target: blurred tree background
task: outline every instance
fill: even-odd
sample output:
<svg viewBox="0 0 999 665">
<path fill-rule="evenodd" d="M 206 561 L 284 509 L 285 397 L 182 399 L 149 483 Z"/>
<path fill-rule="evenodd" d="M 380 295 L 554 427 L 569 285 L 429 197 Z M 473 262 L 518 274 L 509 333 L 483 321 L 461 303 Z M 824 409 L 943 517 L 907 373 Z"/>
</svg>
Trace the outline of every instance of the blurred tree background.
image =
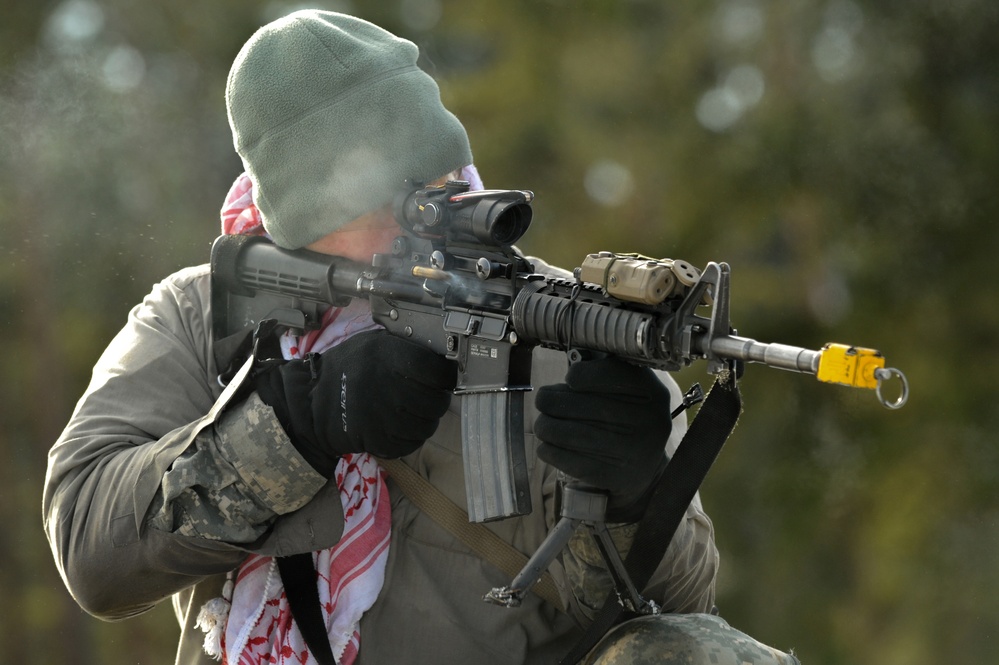
<svg viewBox="0 0 999 665">
<path fill-rule="evenodd" d="M 992 0 L 718 0 L 684 3 L 655 0 L 354 0 L 313 5 L 356 13 L 421 44 L 425 67 L 439 79 L 446 102 L 467 125 L 486 185 L 535 190 L 536 220 L 522 247 L 571 269 L 588 251 L 631 251 L 692 261 L 725 260 L 733 267 L 733 322 L 744 336 L 814 348 L 835 340 L 879 348 L 910 377 L 912 396 L 904 410 L 886 412 L 869 393 L 818 384 L 807 377 L 750 366 L 743 381 L 746 413 L 703 489 L 723 556 L 718 602 L 730 622 L 776 647 L 796 649 L 805 664 L 999 662 L 999 419 L 993 379 L 999 372 L 999 282 L 993 273 L 999 208 L 999 6 Z M 10 663 L 171 663 L 177 631 L 168 604 L 121 624 L 104 624 L 79 611 L 60 582 L 39 525 L 46 451 L 68 418 L 98 355 L 151 284 L 180 266 L 206 261 L 221 201 L 241 166 L 231 147 L 222 94 L 231 59 L 256 27 L 302 5 L 260 0 L 152 3 L 100 0 L 4 2 L 0 34 L 0 363 L 0 517 L 7 533 L 0 541 L 0 654 Z M 681 384 L 709 380 L 701 366 L 680 372 Z"/>
</svg>

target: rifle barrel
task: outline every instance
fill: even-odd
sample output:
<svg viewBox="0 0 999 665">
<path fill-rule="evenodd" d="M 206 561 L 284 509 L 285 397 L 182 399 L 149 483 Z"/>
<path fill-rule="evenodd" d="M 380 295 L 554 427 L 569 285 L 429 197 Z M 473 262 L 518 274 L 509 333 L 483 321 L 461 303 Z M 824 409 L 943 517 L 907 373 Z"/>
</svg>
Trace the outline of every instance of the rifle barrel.
<svg viewBox="0 0 999 665">
<path fill-rule="evenodd" d="M 763 363 L 771 367 L 809 374 L 817 375 L 822 352 L 776 343 L 763 343 L 747 338 L 727 335 L 714 338 L 710 343 L 711 351 L 715 356 L 751 362 Z"/>
</svg>

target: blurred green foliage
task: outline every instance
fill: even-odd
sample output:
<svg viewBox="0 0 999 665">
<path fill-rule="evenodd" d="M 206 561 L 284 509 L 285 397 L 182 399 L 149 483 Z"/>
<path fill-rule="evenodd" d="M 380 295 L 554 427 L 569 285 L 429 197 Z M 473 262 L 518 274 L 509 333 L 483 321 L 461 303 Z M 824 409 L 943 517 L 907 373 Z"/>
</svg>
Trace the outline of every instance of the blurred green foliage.
<svg viewBox="0 0 999 665">
<path fill-rule="evenodd" d="M 702 492 L 723 554 L 718 603 L 731 623 L 811 664 L 985 662 L 999 661 L 999 419 L 992 379 L 999 371 L 999 282 L 994 275 L 999 168 L 999 6 L 990 0 L 840 0 L 665 2 L 658 0 L 360 0 L 315 5 L 357 13 L 421 44 L 424 66 L 439 79 L 445 100 L 466 124 L 486 185 L 535 190 L 535 222 L 522 247 L 569 268 L 597 250 L 634 251 L 692 261 L 725 260 L 733 266 L 733 322 L 746 337 L 815 348 L 830 340 L 881 348 L 912 382 L 911 403 L 899 412 L 884 411 L 870 394 L 816 384 L 810 378 L 749 366 L 743 382 L 746 411 Z M 229 63 L 255 27 L 298 6 L 290 3 L 225 0 L 154 3 L 96 0 L 29 3 L 6 1 L 0 31 L 0 363 L 0 516 L 8 534 L 0 540 L 0 586 L 5 598 L 0 644 L 5 663 L 170 663 L 177 632 L 167 603 L 148 615 L 120 624 L 103 624 L 78 610 L 59 580 L 40 527 L 39 503 L 47 449 L 62 428 L 100 352 L 153 282 L 181 266 L 204 261 L 218 228 L 217 210 L 240 165 L 231 147 L 222 94 Z M 682 383 L 710 379 L 696 366 L 678 374 Z"/>
</svg>

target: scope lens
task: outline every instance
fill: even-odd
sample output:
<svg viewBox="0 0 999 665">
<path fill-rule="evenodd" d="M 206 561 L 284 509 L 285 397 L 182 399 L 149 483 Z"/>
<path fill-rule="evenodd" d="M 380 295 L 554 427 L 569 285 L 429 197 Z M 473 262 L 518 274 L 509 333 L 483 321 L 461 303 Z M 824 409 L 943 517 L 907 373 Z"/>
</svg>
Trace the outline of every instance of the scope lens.
<svg viewBox="0 0 999 665">
<path fill-rule="evenodd" d="M 512 245 L 526 233 L 532 220 L 533 210 L 530 205 L 523 203 L 514 203 L 499 211 L 495 216 L 491 216 L 491 222 L 489 228 L 489 234 L 493 242 L 500 246 Z"/>
</svg>

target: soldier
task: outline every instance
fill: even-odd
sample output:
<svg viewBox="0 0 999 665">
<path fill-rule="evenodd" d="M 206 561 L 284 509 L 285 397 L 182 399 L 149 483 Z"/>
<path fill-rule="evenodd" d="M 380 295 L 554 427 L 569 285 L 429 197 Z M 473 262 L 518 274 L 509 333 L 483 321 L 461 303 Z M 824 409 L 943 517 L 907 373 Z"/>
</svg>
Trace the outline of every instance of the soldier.
<svg viewBox="0 0 999 665">
<path fill-rule="evenodd" d="M 50 455 L 44 498 L 45 527 L 61 574 L 74 598 L 90 613 L 108 620 L 126 619 L 171 596 L 181 630 L 176 663 L 236 662 L 441 663 L 552 663 L 568 651 L 613 588 L 609 576 L 584 539 L 575 539 L 550 570 L 555 593 L 530 595 L 516 610 L 482 604 L 482 591 L 505 583 L 505 576 L 420 510 L 377 460 L 395 458 L 456 505 L 465 505 L 454 363 L 377 327 L 364 300 L 326 312 L 320 330 L 301 335 L 257 329 L 256 354 L 248 359 L 213 340 L 209 269 L 198 265 L 165 278 L 134 311 L 94 368 L 94 378 Z M 481 188 L 464 126 L 442 105 L 435 81 L 417 67 L 417 47 L 363 20 L 337 13 L 306 9 L 264 26 L 245 44 L 230 72 L 225 95 L 235 146 L 245 166 L 222 207 L 224 233 L 267 234 L 277 245 L 368 261 L 401 233 L 388 204 L 407 180 L 436 184 L 459 177 Z M 610 530 L 620 550 L 627 551 L 647 495 L 686 426 L 682 418 L 672 425 L 669 405 L 681 397 L 671 378 L 609 358 L 567 365 L 560 353 L 536 350 L 532 375 L 541 387 L 524 420 L 534 513 L 488 525 L 505 544 L 530 555 L 552 527 L 559 469 L 606 491 L 616 520 Z M 711 615 L 718 558 L 710 521 L 695 498 L 645 593 L 670 613 L 625 624 L 594 651 L 595 662 L 646 662 L 654 650 L 663 662 L 797 662 L 748 639 Z M 217 380 L 232 363 L 245 368 L 224 386 Z"/>
</svg>

